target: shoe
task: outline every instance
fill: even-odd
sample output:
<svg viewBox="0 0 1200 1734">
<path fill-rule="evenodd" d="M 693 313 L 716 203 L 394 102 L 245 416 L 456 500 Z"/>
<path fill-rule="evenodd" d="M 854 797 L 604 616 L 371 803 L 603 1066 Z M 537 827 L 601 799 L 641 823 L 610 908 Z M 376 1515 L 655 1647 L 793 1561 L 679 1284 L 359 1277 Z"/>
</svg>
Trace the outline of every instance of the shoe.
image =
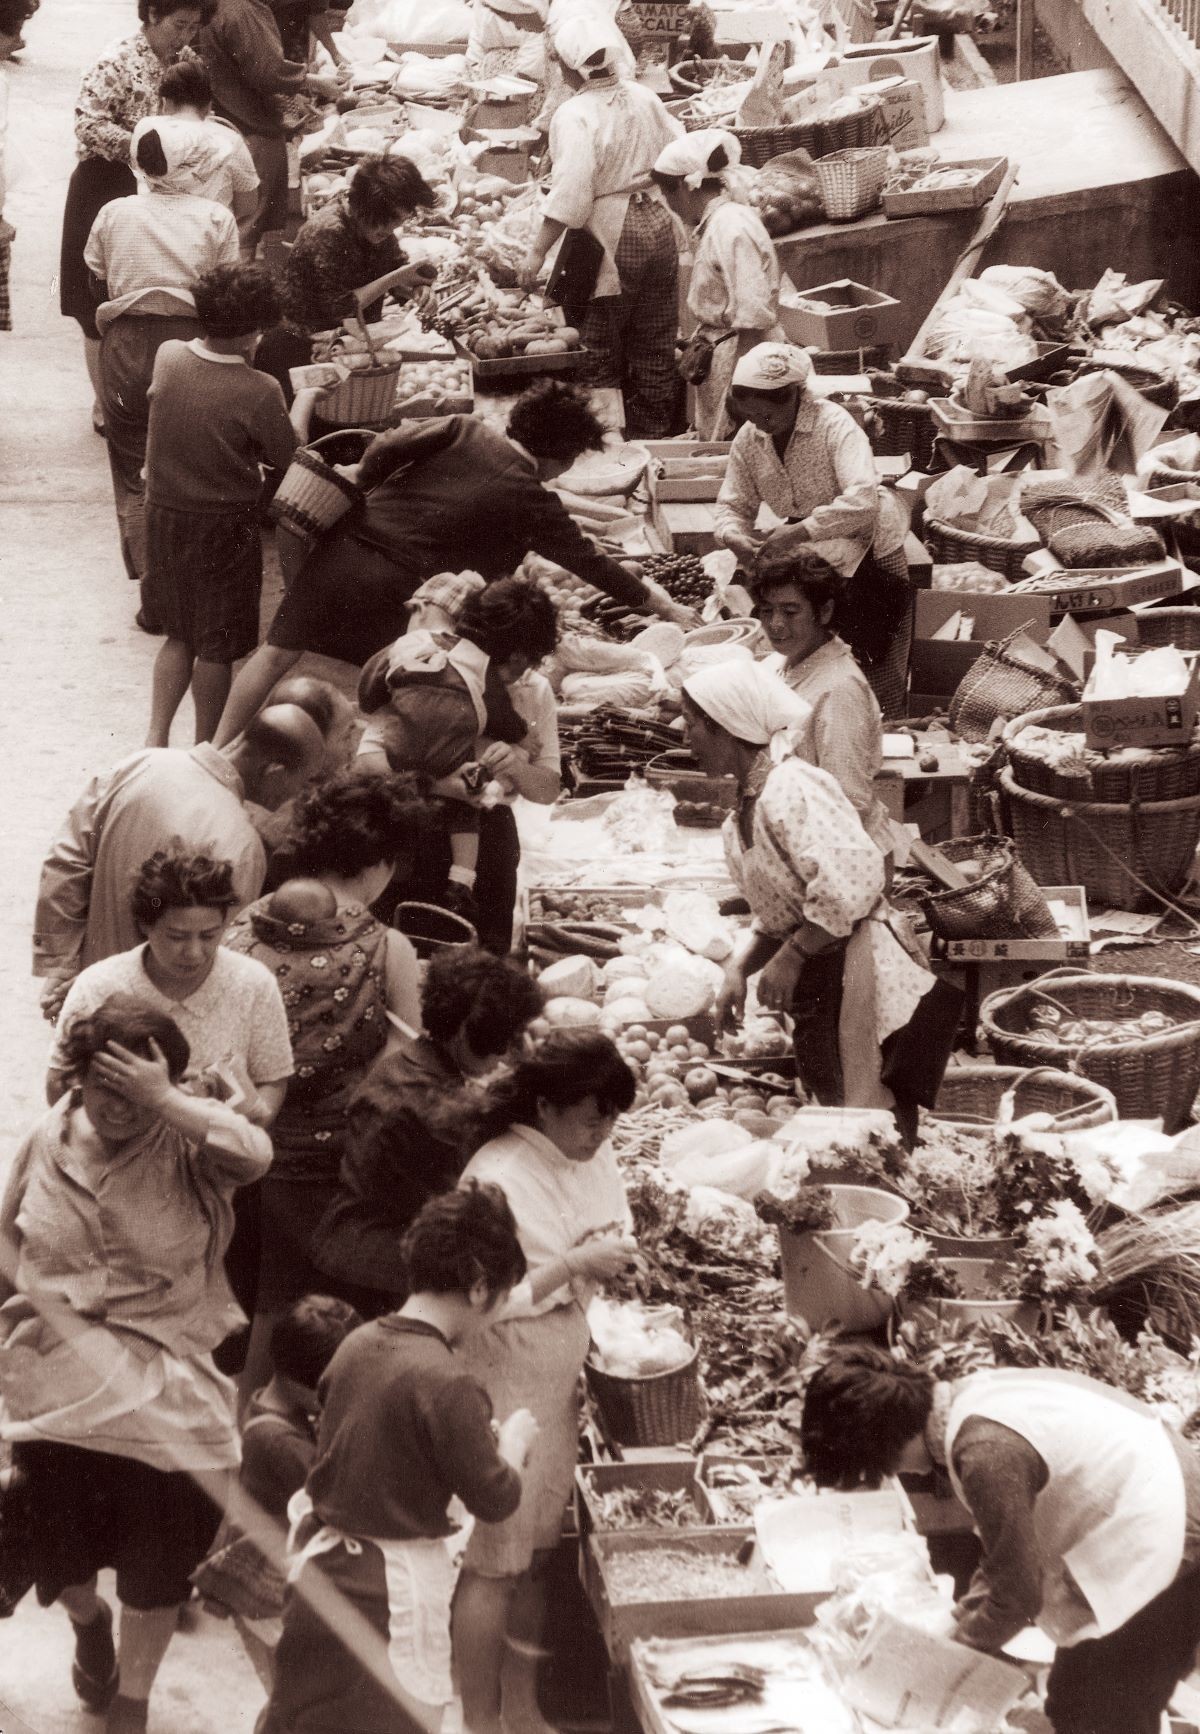
<svg viewBox="0 0 1200 1734">
<path fill-rule="evenodd" d="M 72 1682 L 76 1695 L 87 1710 L 97 1714 L 106 1711 L 116 1698 L 119 1682 L 119 1672 L 113 1636 L 113 1616 L 111 1607 L 102 1600 L 99 1614 L 87 1625 L 72 1624 L 75 1634 L 75 1652 L 71 1672 Z"/>
<path fill-rule="evenodd" d="M 165 636 L 165 630 L 161 625 L 153 624 L 147 619 L 144 609 L 139 609 L 135 616 L 135 623 L 144 633 L 154 636 Z"/>
</svg>

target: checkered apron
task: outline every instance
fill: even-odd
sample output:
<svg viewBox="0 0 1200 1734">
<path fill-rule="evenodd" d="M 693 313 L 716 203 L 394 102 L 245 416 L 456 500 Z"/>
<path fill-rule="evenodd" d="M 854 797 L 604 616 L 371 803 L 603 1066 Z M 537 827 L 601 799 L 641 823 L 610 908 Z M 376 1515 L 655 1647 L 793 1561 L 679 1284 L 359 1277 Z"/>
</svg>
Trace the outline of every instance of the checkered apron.
<svg viewBox="0 0 1200 1734">
<path fill-rule="evenodd" d="M 591 355 L 588 383 L 597 389 L 619 389 L 624 395 L 626 429 L 629 437 L 658 437 L 671 431 L 680 389 L 675 363 L 675 343 L 678 326 L 678 252 L 672 220 L 664 205 L 647 193 L 633 194 L 614 258 L 620 283 L 620 294 L 591 300 L 579 321 L 581 336 Z"/>
</svg>

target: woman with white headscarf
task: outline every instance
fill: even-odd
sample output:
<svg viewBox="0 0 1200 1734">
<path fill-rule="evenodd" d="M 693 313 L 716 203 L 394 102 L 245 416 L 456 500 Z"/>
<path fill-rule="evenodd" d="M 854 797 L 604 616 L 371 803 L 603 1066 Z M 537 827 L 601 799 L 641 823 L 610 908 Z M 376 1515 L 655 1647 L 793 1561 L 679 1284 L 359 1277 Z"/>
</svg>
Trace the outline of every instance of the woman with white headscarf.
<svg viewBox="0 0 1200 1734">
<path fill-rule="evenodd" d="M 776 673 L 748 660 L 707 667 L 683 681 L 682 702 L 688 747 L 709 775 L 732 775 L 739 785 L 738 807 L 726 822 L 725 843 L 729 869 L 755 918 L 748 942 L 729 967 L 718 1009 L 721 1019 L 741 1016 L 749 978 L 757 975 L 759 1005 L 791 1014 L 799 1079 L 822 1104 L 892 1109 L 906 1138 L 915 1135 L 917 1106 L 933 1104 L 956 1025 L 959 996 L 939 983 L 898 937 L 884 895 L 885 861 L 835 779 L 794 754 L 808 723 L 809 707 Z"/>
<path fill-rule="evenodd" d="M 774 244 L 756 210 L 730 196 L 729 172 L 741 162 L 741 145 L 733 134 L 716 128 L 686 134 L 666 147 L 655 164 L 653 176 L 671 210 L 694 235 L 694 254 L 687 304 L 695 323 L 692 354 L 707 357 L 707 374 L 693 363 L 693 425 L 702 440 L 729 439 L 734 428 L 725 402 L 737 362 L 760 342 L 785 336 L 777 321 L 781 273 Z"/>
<path fill-rule="evenodd" d="M 716 506 L 716 535 L 752 575 L 775 569 L 811 545 L 847 581 L 834 615 L 834 628 L 851 648 L 867 676 L 885 718 L 904 714 L 911 629 L 911 591 L 904 545 L 908 520 L 893 493 L 880 487 L 868 437 L 844 408 L 815 397 L 808 389 L 813 364 L 807 352 L 787 343 L 760 343 L 735 364 L 729 398 L 731 410 L 741 421 Z M 762 531 L 757 520 L 765 506 L 776 526 Z"/>
<path fill-rule="evenodd" d="M 122 553 L 129 578 L 140 583 L 147 574 L 143 475 L 149 415 L 147 395 L 159 346 L 169 339 L 191 340 L 200 334 L 190 285 L 200 276 L 220 265 L 237 265 L 240 256 L 237 224 L 231 210 L 195 190 L 208 182 L 213 145 L 205 123 L 153 117 L 140 121 L 132 134 L 131 159 L 143 190 L 107 203 L 97 216 L 84 250 L 85 261 L 99 287 L 96 327 L 101 336 L 100 387 Z M 159 629 L 139 608 L 138 622 L 147 632 Z"/>
<path fill-rule="evenodd" d="M 533 286 L 551 250 L 568 231 L 587 231 L 599 244 L 599 262 L 593 282 L 579 282 L 564 304 L 568 322 L 578 328 L 592 358 L 591 386 L 623 394 L 623 422 L 629 437 L 656 437 L 670 432 L 677 392 L 674 355 L 677 326 L 678 249 L 672 220 L 649 178 L 662 149 L 683 130 L 653 93 L 627 76 L 629 49 L 616 28 L 599 13 L 570 17 L 554 30 L 553 48 L 574 93 L 554 114 L 548 134 L 553 167 L 541 225 L 522 272 L 522 283 Z"/>
</svg>

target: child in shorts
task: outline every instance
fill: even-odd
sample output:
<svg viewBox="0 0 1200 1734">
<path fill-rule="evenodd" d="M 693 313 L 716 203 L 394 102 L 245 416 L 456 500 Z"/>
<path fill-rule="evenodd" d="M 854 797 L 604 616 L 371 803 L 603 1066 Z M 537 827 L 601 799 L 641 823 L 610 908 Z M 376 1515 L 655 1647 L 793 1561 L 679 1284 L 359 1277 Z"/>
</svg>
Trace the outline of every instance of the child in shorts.
<svg viewBox="0 0 1200 1734">
<path fill-rule="evenodd" d="M 281 476 L 305 430 L 317 393 L 299 393 L 289 415 L 279 383 L 250 364 L 263 330 L 279 322 L 280 304 L 271 277 L 261 266 L 218 266 L 191 286 L 202 335 L 191 341 L 169 340 L 158 350 L 149 394 L 149 426 L 146 462 L 147 605 L 167 634 L 155 664 L 148 747 L 168 746 L 172 720 L 190 685 L 195 706 L 197 742 L 212 739 L 228 694 L 233 663 L 253 651 L 258 643 L 262 562 L 260 532 L 264 466 Z"/>
</svg>

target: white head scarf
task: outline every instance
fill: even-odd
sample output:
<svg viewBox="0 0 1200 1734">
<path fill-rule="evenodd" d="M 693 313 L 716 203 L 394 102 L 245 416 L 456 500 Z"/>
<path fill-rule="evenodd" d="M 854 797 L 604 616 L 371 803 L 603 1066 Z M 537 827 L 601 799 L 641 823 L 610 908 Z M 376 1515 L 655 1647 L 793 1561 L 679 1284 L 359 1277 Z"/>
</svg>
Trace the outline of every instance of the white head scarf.
<svg viewBox="0 0 1200 1734">
<path fill-rule="evenodd" d="M 696 190 L 705 179 L 721 175 L 741 162 L 741 142 L 729 131 L 713 128 L 688 133 L 670 143 L 659 156 L 654 165 L 656 173 L 682 179 L 688 188 Z M 724 160 L 719 167 L 712 166 L 712 157 L 724 151 Z"/>
<path fill-rule="evenodd" d="M 685 694 L 710 719 L 738 739 L 757 746 L 770 747 L 772 758 L 781 758 L 792 750 L 797 736 L 806 729 L 812 714 L 811 706 L 788 686 L 782 677 L 759 662 L 740 660 L 714 664 L 686 677 L 681 686 Z"/>
<path fill-rule="evenodd" d="M 131 163 L 139 180 L 157 191 L 203 194 L 215 172 L 221 167 L 222 155 L 217 134 L 210 123 L 191 120 L 181 116 L 157 115 L 143 118 L 134 129 L 130 149 Z M 143 169 L 138 162 L 138 151 L 141 141 L 150 133 L 157 133 L 167 165 L 165 173 L 155 175 Z"/>
<path fill-rule="evenodd" d="M 567 68 L 589 79 L 617 75 L 625 58 L 626 41 L 615 26 L 601 15 L 588 13 L 567 18 L 553 30 L 553 51 Z"/>
<path fill-rule="evenodd" d="M 732 376 L 732 385 L 763 391 L 782 390 L 792 385 L 805 386 L 814 370 L 811 359 L 806 351 L 794 345 L 768 341 L 756 346 L 738 360 Z"/>
</svg>

